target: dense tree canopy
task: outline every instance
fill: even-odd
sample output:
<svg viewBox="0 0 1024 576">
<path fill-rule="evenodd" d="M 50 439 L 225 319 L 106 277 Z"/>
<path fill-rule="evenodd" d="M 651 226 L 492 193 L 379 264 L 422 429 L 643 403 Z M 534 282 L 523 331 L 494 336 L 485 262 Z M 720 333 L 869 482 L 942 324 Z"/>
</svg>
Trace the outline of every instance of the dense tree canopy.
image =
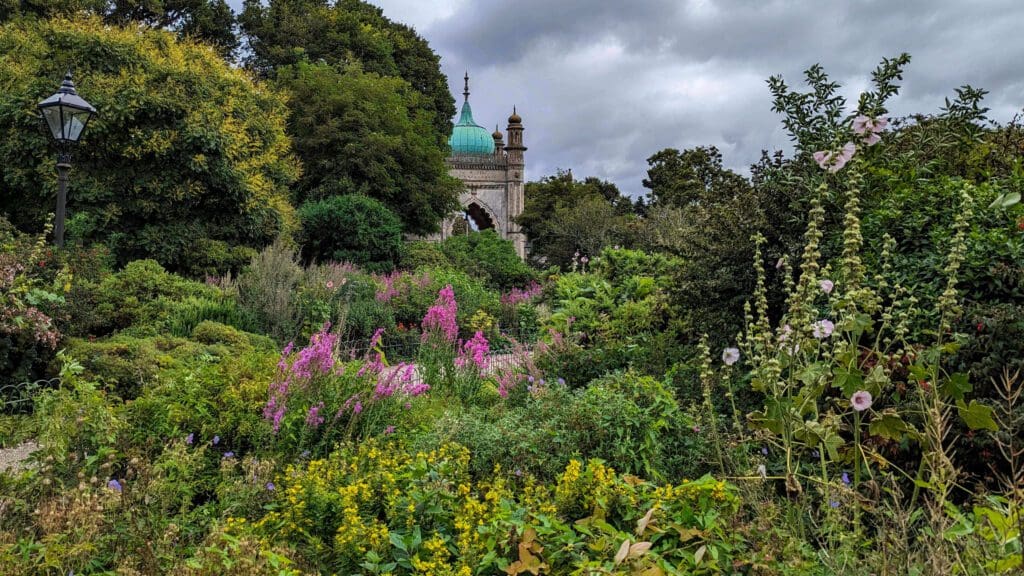
<svg viewBox="0 0 1024 576">
<path fill-rule="evenodd" d="M 592 177 L 580 181 L 574 180 L 571 173 L 560 172 L 556 175 L 526 184 L 524 210 L 517 220 L 531 244 L 530 255 L 536 262 L 547 265 L 569 266 L 576 252 L 591 257 L 600 253 L 603 248 L 626 242 L 630 235 L 630 225 L 634 218 L 632 200 L 621 194 L 615 184 Z"/>
<path fill-rule="evenodd" d="M 97 17 L 72 21 L 23 19 L 0 26 L 0 163 L 4 164 L 0 208 L 21 230 L 40 230 L 53 206 L 56 155 L 36 111 L 36 103 L 54 91 L 67 64 L 74 61 L 79 90 L 101 113 L 90 124 L 76 155 L 69 196 L 69 232 L 73 240 L 106 242 L 120 262 L 152 257 L 171 269 L 204 272 L 247 260 L 243 247 L 260 247 L 291 226 L 293 217 L 286 190 L 299 174 L 285 131 L 285 100 L 269 87 L 255 85 L 244 71 L 230 67 L 210 48 L 178 40 L 169 32 L 105 26 Z"/>
<path fill-rule="evenodd" d="M 431 124 L 437 145 L 444 146 L 451 129 L 451 120 L 455 113 L 454 101 L 449 91 L 446 77 L 441 73 L 438 56 L 411 27 L 388 20 L 379 8 L 361 0 L 338 0 L 332 3 L 327 0 L 247 0 L 239 21 L 251 51 L 246 62 L 262 76 L 271 77 L 276 69 L 306 60 L 313 62 L 322 61 L 343 71 L 352 63 L 360 63 L 366 72 L 402 78 L 424 97 L 418 106 L 432 114 Z"/>
<path fill-rule="evenodd" d="M 402 245 L 401 223 L 396 215 L 380 202 L 362 195 L 335 196 L 302 205 L 298 212 L 302 227 L 300 237 L 303 258 L 312 262 L 350 262 L 372 271 L 390 270 L 399 261 Z"/>
<path fill-rule="evenodd" d="M 222 55 L 230 57 L 239 44 L 235 31 L 235 16 L 225 0 L 0 0 L 0 22 L 18 16 L 68 17 L 84 12 L 102 17 L 108 23 L 122 25 L 131 22 L 139 22 L 153 27 L 175 31 L 183 38 L 187 37 L 214 45 Z"/>
<path fill-rule="evenodd" d="M 457 208 L 458 182 L 447 175 L 443 152 L 430 137 L 432 115 L 421 106 L 422 96 L 401 79 L 365 72 L 355 63 L 339 71 L 327 64 L 300 63 L 279 68 L 276 83 L 292 94 L 289 128 L 296 153 L 304 160 L 305 172 L 293 194 L 297 202 L 337 195 L 357 193 L 378 199 L 400 216 L 407 232 L 422 234 L 435 231 L 442 218 Z"/>
<path fill-rule="evenodd" d="M 665 149 L 650 157 L 648 175 L 642 184 L 649 189 L 652 200 L 645 223 L 648 229 L 647 239 L 650 248 L 666 251 L 683 258 L 678 274 L 677 297 L 685 304 L 687 325 L 693 338 L 707 332 L 717 339 L 729 339 L 739 328 L 743 304 L 752 292 L 754 281 L 752 264 L 754 251 L 752 235 L 764 229 L 764 216 L 760 198 L 744 177 L 723 167 L 722 156 L 716 147 L 699 147 L 682 151 Z"/>
</svg>

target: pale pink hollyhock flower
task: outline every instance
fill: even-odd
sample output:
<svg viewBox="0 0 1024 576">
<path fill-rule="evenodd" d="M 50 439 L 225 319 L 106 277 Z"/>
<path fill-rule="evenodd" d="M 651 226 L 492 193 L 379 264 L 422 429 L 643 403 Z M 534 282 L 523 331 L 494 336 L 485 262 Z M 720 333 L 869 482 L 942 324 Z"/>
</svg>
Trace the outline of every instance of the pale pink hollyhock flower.
<svg viewBox="0 0 1024 576">
<path fill-rule="evenodd" d="M 837 172 L 845 166 L 853 157 L 856 151 L 856 146 L 853 142 L 848 142 L 837 152 L 818 151 L 813 154 L 815 160 L 821 168 L 833 173 Z"/>
<path fill-rule="evenodd" d="M 334 288 L 334 284 L 332 280 L 331 282 L 330 280 L 326 282 L 326 287 L 328 290 L 332 290 Z"/>
<path fill-rule="evenodd" d="M 852 121 L 852 129 L 855 134 L 862 135 L 866 133 L 870 128 L 870 124 L 872 124 L 872 119 L 865 115 L 859 115 Z"/>
<path fill-rule="evenodd" d="M 868 391 L 860 390 L 853 394 L 850 400 L 852 406 L 856 411 L 861 412 L 871 407 L 872 403 L 872 396 Z"/>
<path fill-rule="evenodd" d="M 819 282 L 820 289 L 826 294 L 830 294 L 834 287 L 834 282 L 828 279 L 824 279 Z"/>
<path fill-rule="evenodd" d="M 779 342 L 783 342 L 787 341 L 793 330 L 790 324 L 786 324 L 781 328 L 778 340 L 779 338 Z"/>
<path fill-rule="evenodd" d="M 722 355 L 722 360 L 727 366 L 731 366 L 739 360 L 740 354 L 739 350 L 736 348 L 724 348 Z"/>
<path fill-rule="evenodd" d="M 834 323 L 827 319 L 817 321 L 813 324 L 812 329 L 813 336 L 818 339 L 828 338 L 834 332 Z"/>
<path fill-rule="evenodd" d="M 856 135 L 864 136 L 863 143 L 869 146 L 876 144 L 881 139 L 879 135 L 885 128 L 888 124 L 889 120 L 885 117 L 879 117 L 873 118 L 863 115 L 859 115 L 853 120 L 852 129 Z"/>
</svg>

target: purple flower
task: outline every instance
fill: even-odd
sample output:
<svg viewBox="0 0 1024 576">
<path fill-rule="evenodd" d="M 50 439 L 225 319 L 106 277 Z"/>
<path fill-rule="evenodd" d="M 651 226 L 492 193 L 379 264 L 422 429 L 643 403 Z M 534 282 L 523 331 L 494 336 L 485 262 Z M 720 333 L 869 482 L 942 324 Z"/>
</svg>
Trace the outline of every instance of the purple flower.
<svg viewBox="0 0 1024 576">
<path fill-rule="evenodd" d="M 120 493 L 122 492 L 122 485 L 115 479 L 110 479 L 107 484 L 108 489 L 110 489 Z"/>
<path fill-rule="evenodd" d="M 722 357 L 723 362 L 728 366 L 732 366 L 734 364 L 739 360 L 740 354 L 739 350 L 736 348 L 727 348 L 723 350 Z"/>
<path fill-rule="evenodd" d="M 830 501 L 830 506 L 833 508 L 838 508 L 840 505 L 841 504 L 837 501 L 834 500 Z"/>
<path fill-rule="evenodd" d="M 532 376 L 528 376 L 527 381 L 532 384 L 535 380 L 536 379 Z"/>
<path fill-rule="evenodd" d="M 274 491 L 277 489 L 276 488 L 273 482 L 267 482 L 265 486 L 266 486 L 266 490 L 270 491 Z"/>
<path fill-rule="evenodd" d="M 324 417 L 320 415 L 320 411 L 324 408 L 324 404 L 322 401 L 317 404 L 310 407 L 307 413 L 307 416 L 305 421 L 308 426 L 315 428 L 324 422 Z"/>
<path fill-rule="evenodd" d="M 868 391 L 860 390 L 853 394 L 850 401 L 852 406 L 856 411 L 861 412 L 871 407 L 873 400 L 871 395 Z"/>
<path fill-rule="evenodd" d="M 310 451 L 308 450 L 303 450 L 301 454 L 300 455 L 301 458 L 306 458 L 310 456 Z"/>
<path fill-rule="evenodd" d="M 385 428 L 384 433 L 385 435 L 389 435 L 394 433 L 395 431 L 395 427 L 394 425 L 390 425 Z"/>
<path fill-rule="evenodd" d="M 848 486 L 852 483 L 851 482 L 848 472 L 844 471 L 841 476 L 841 480 L 843 484 Z"/>
<path fill-rule="evenodd" d="M 215 445 L 219 444 L 220 440 L 220 439 L 219 435 L 215 435 L 212 441 L 212 444 Z"/>
<path fill-rule="evenodd" d="M 185 440 L 186 444 L 190 445 L 193 444 L 194 438 L 194 434 L 190 433 L 186 436 Z"/>
<path fill-rule="evenodd" d="M 560 377 L 557 379 L 557 383 L 562 386 L 564 386 L 566 383 L 565 379 Z"/>
<path fill-rule="evenodd" d="M 234 458 L 235 454 L 233 451 L 229 451 L 224 453 L 223 458 L 227 459 Z"/>
<path fill-rule="evenodd" d="M 769 450 L 767 447 L 763 447 L 762 446 L 761 451 L 762 454 L 767 456 L 769 452 Z"/>
</svg>

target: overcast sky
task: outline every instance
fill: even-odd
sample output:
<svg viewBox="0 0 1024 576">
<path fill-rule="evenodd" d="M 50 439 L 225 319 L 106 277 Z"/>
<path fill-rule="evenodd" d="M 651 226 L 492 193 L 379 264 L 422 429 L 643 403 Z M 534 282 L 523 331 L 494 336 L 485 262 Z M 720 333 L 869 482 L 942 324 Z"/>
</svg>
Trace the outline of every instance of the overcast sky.
<svg viewBox="0 0 1024 576">
<path fill-rule="evenodd" d="M 475 120 L 491 130 L 497 122 L 503 132 L 513 105 L 517 106 L 525 128 L 527 176 L 533 180 L 569 168 L 577 176 L 596 176 L 614 181 L 624 193 L 640 195 L 648 157 L 660 149 L 715 145 L 721 149 L 727 165 L 745 173 L 763 149 L 788 149 L 788 138 L 771 106 L 766 78 L 779 73 L 792 85 L 802 86 L 802 71 L 818 61 L 854 102 L 880 59 L 908 52 L 913 58 L 904 75 L 903 91 L 890 107 L 896 115 L 937 112 L 958 85 L 969 84 L 991 91 L 986 100 L 992 119 L 1007 121 L 1024 106 L 1024 0 L 369 0 L 382 7 L 388 18 L 414 26 L 439 55 L 458 105 L 462 104 L 462 73 L 469 70 Z M 228 0 L 238 10 L 242 0 Z"/>
</svg>

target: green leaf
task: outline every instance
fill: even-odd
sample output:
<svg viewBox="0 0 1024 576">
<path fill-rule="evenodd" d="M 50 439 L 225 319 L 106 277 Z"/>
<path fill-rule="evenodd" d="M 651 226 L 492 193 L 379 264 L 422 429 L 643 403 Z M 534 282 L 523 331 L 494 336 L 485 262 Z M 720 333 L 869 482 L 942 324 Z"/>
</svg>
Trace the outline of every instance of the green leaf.
<svg viewBox="0 0 1024 576">
<path fill-rule="evenodd" d="M 869 425 L 868 430 L 870 434 L 898 441 L 909 429 L 908 425 L 904 422 L 900 416 L 894 413 L 886 412 L 879 417 L 874 419 Z"/>
<path fill-rule="evenodd" d="M 1021 192 L 1007 192 L 997 197 L 989 206 L 990 209 L 1001 208 L 1007 208 L 1021 202 Z"/>
<path fill-rule="evenodd" d="M 958 403 L 958 411 L 961 417 L 967 426 L 973 430 L 986 429 L 992 431 L 998 431 L 998 427 L 993 417 L 993 409 L 977 402 L 976 400 L 972 400 L 969 405 L 964 403 L 962 400 Z"/>
<path fill-rule="evenodd" d="M 963 400 L 964 396 L 974 388 L 970 383 L 966 373 L 955 373 L 941 383 L 939 390 L 942 394 L 957 401 Z"/>
</svg>

